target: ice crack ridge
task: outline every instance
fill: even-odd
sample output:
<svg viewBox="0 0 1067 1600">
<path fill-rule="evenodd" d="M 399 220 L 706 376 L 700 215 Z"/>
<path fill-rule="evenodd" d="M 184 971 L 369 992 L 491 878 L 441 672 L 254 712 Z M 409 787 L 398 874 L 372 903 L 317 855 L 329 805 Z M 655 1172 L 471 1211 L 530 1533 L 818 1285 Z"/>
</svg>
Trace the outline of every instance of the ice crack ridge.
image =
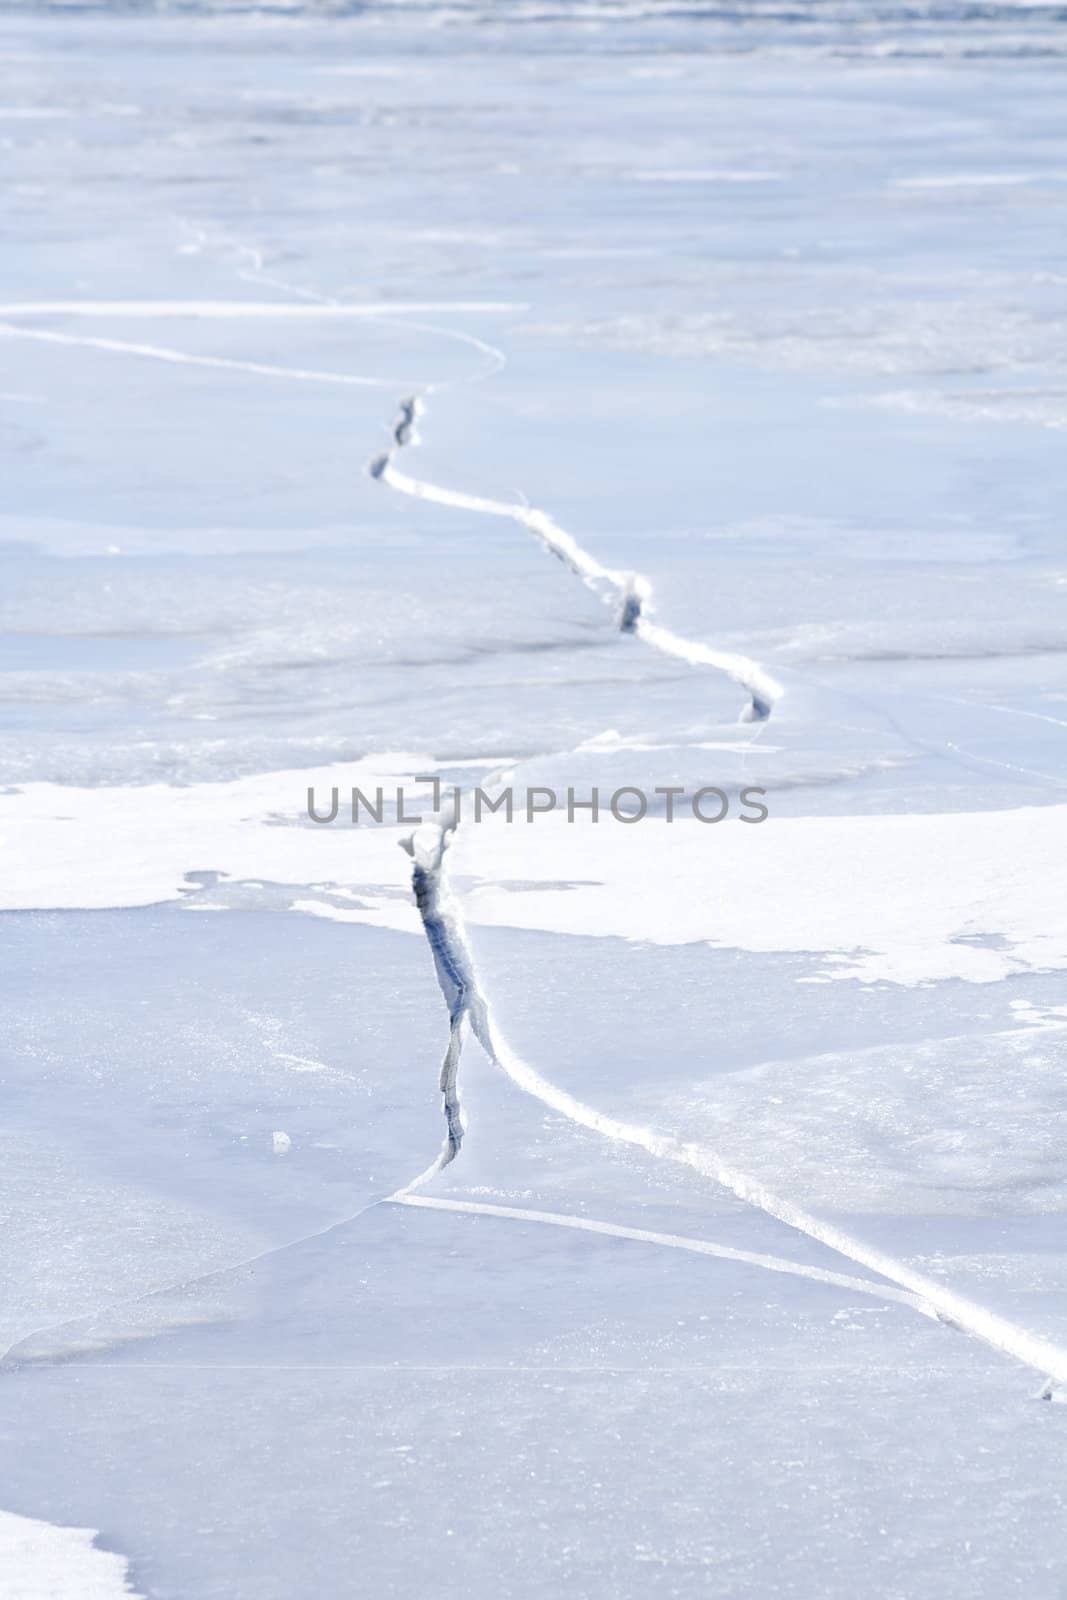
<svg viewBox="0 0 1067 1600">
<path fill-rule="evenodd" d="M 518 503 L 504 502 L 443 487 L 398 471 L 394 457 L 419 442 L 417 423 L 426 408 L 421 395 L 402 399 L 392 430 L 392 446 L 368 463 L 369 475 L 401 494 L 446 506 L 511 520 L 529 532 L 587 586 L 616 611 L 618 631 L 638 638 L 660 653 L 693 666 L 723 672 L 749 696 L 740 720 L 747 722 L 765 722 L 783 692 L 780 684 L 758 663 L 745 655 L 717 649 L 675 633 L 651 620 L 652 584 L 643 574 L 606 567 L 544 511 Z"/>
</svg>

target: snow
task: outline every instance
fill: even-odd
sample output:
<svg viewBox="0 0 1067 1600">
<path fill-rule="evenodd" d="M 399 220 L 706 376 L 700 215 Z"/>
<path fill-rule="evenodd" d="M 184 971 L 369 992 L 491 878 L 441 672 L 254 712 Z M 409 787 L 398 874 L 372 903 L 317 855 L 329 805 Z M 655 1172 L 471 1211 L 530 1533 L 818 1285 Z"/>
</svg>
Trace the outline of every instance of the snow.
<svg viewBox="0 0 1067 1600">
<path fill-rule="evenodd" d="M 518 787 L 515 822 L 487 811 L 461 835 L 456 867 L 466 878 L 467 917 L 473 924 L 675 945 L 698 942 L 755 952 L 798 952 L 825 957 L 809 981 L 853 980 L 911 985 L 951 980 L 993 984 L 1016 974 L 1063 971 L 1067 964 L 1067 871 L 1062 853 L 1067 807 L 1052 805 L 970 813 L 769 818 L 757 823 L 700 823 L 682 798 L 673 823 L 653 814 L 640 821 L 640 848 L 608 810 L 611 784 L 602 786 L 602 818 L 596 824 L 579 808 L 570 823 L 562 788 L 553 810 L 524 821 L 524 789 Z M 432 810 L 432 787 L 414 778 L 436 765 L 431 758 L 401 752 L 360 763 L 274 773 L 220 784 L 87 789 L 40 784 L 0 796 L 0 833 L 12 855 L 0 898 L 5 909 L 90 909 L 178 901 L 189 911 L 217 909 L 219 895 L 243 886 L 320 884 L 333 899 L 293 893 L 289 909 L 324 918 L 418 933 L 418 920 L 409 900 L 399 824 L 350 823 L 349 793 L 356 787 L 372 799 L 380 787 L 394 812 L 398 789 L 408 810 Z M 337 788 L 338 819 L 315 827 L 307 821 L 307 789 L 324 815 Z M 592 785 L 576 788 L 578 805 L 588 802 Z M 351 883 L 359 883 L 358 905 L 348 904 Z M 552 892 L 561 879 L 571 881 L 566 895 Z"/>
<path fill-rule="evenodd" d="M 467 831 L 456 868 L 470 878 L 469 914 L 473 923 L 674 944 L 705 940 L 722 947 L 761 952 L 795 952 L 822 955 L 817 978 L 917 984 L 953 979 L 990 984 L 1024 972 L 1062 971 L 1067 961 L 1067 888 L 1062 853 L 1067 807 L 1049 806 L 967 814 L 786 818 L 747 825 L 737 820 L 716 824 L 643 820 L 639 850 L 610 818 L 596 825 L 549 815 L 527 831 L 520 825 Z M 566 895 L 548 895 L 538 883 L 561 878 L 577 880 Z"/>
<path fill-rule="evenodd" d="M 95 1548 L 93 1530 L 56 1526 L 0 1511 L 0 1563 L 3 1567 L 5 1590 L 11 1600 L 110 1600 L 134 1595 L 126 1580 L 126 1562 L 122 1557 Z"/>
<path fill-rule="evenodd" d="M 1053 973 L 1067 968 L 1067 870 L 1062 852 L 1067 806 L 904 816 L 767 818 L 762 822 L 697 822 L 684 796 L 671 823 L 653 814 L 640 822 L 640 849 L 607 809 L 613 786 L 605 784 L 597 823 L 584 810 L 594 786 L 576 787 L 574 821 L 568 821 L 566 790 L 560 787 L 553 810 L 525 820 L 525 792 L 519 789 L 514 822 L 487 811 L 463 833 L 457 864 L 467 881 L 467 918 L 478 925 L 675 944 L 703 941 L 730 949 L 811 954 L 826 958 L 809 980 L 922 984 L 952 979 L 989 984 L 1023 973 Z M 13 857 L 0 898 L 5 909 L 88 909 L 179 901 L 186 910 L 213 910 L 229 884 L 323 885 L 339 900 L 292 894 L 291 911 L 418 934 L 418 920 L 405 893 L 409 875 L 398 848 L 404 827 L 349 822 L 349 796 L 355 786 L 371 799 L 382 788 L 393 811 L 399 789 L 407 809 L 432 808 L 432 790 L 421 775 L 433 759 L 398 753 L 366 762 L 273 773 L 222 784 L 85 789 L 35 783 L 0 798 L 0 831 Z M 316 810 L 328 814 L 333 788 L 339 791 L 338 822 L 307 823 L 307 789 L 314 789 Z M 357 907 L 345 903 L 351 882 L 360 883 Z M 566 894 L 551 893 L 561 878 L 572 881 Z"/>
<path fill-rule="evenodd" d="M 4 909 L 99 908 L 148 905 L 183 898 L 192 909 L 204 887 L 190 877 L 200 871 L 242 881 L 259 879 L 301 885 L 331 879 L 341 885 L 353 879 L 402 891 L 407 887 L 394 832 L 369 825 L 344 826 L 351 815 L 351 791 L 358 788 L 372 800 L 380 787 L 393 809 L 398 788 L 413 806 L 431 791 L 413 778 L 433 763 L 427 758 L 401 753 L 384 759 L 261 774 L 224 783 L 80 788 L 53 784 L 31 784 L 0 796 L 0 835 L 13 860 L 3 899 Z M 338 826 L 312 823 L 308 815 L 308 790 L 313 791 L 316 813 L 329 814 L 333 789 L 338 791 Z"/>
</svg>

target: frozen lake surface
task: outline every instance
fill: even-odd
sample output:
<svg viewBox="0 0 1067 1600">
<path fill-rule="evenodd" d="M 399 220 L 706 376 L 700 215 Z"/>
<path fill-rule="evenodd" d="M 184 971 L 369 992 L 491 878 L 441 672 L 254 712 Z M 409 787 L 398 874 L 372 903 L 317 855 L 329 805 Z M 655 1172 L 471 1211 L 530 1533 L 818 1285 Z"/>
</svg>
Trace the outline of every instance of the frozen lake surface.
<svg viewBox="0 0 1067 1600">
<path fill-rule="evenodd" d="M 1067 1561 L 1063 1450 L 1067 1391 L 1067 546 L 1067 7 L 1052 3 L 679 5 L 662 0 L 387 0 L 344 6 L 10 4 L 0 22 L 0 130 L 9 216 L 0 281 L 0 983 L 5 1293 L 0 1298 L 0 1582 L 21 1600 L 326 1600 L 500 1597 L 1058 1600 Z M 475 787 L 516 794 L 517 818 L 472 815 Z M 617 821 L 607 803 L 620 788 L 655 796 L 641 822 Z M 351 788 L 385 792 L 381 825 L 350 822 Z M 698 820 L 687 798 L 707 788 L 730 802 L 722 825 Z M 756 788 L 770 815 L 748 827 L 738 797 Z M 527 823 L 526 791 L 564 798 Z M 566 818 L 566 790 L 603 808 Z"/>
</svg>

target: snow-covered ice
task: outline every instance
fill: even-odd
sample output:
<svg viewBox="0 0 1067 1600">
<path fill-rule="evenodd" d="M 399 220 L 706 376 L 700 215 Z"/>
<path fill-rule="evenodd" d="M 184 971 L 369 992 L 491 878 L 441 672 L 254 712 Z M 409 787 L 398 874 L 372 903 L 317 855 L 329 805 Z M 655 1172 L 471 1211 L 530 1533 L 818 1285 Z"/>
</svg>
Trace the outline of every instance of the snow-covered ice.
<svg viewBox="0 0 1067 1600">
<path fill-rule="evenodd" d="M 0 133 L 10 221 L 0 273 L 0 1008 L 4 1095 L 0 1325 L 0 1593 L 15 1600 L 226 1600 L 723 1597 L 1060 1600 L 1067 1558 L 1062 1458 L 1067 1386 L 1067 682 L 1066 16 L 1052 1 L 695 5 L 656 0 L 379 0 L 358 6 L 211 0 L 161 6 L 15 1 L 0 20 Z M 727 794 L 721 825 L 655 799 L 637 824 L 610 815 L 615 790 Z M 472 815 L 475 787 L 516 793 L 518 817 Z M 385 792 L 381 824 L 349 817 L 351 789 Z M 760 790 L 769 816 L 751 827 L 735 811 L 741 790 Z M 561 799 L 527 823 L 525 791 Z M 598 788 L 603 815 L 565 809 Z"/>
</svg>

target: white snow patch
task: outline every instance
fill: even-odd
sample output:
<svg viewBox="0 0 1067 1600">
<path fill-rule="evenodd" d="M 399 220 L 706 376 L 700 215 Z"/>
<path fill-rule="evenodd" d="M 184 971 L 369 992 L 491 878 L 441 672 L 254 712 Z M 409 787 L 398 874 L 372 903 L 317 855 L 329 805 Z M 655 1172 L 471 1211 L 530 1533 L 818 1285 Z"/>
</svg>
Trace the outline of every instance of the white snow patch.
<svg viewBox="0 0 1067 1600">
<path fill-rule="evenodd" d="M 94 1548 L 95 1530 L 58 1526 L 0 1510 L 0 1562 L 5 1600 L 117 1600 L 127 1600 L 135 1593 L 127 1583 L 127 1563 L 124 1557 Z"/>
<path fill-rule="evenodd" d="M 290 884 L 371 883 L 405 895 L 407 876 L 396 827 L 348 823 L 347 801 L 354 785 L 370 797 L 380 785 L 388 798 L 402 786 L 410 809 L 420 791 L 412 775 L 434 770 L 427 757 L 399 754 L 317 768 L 276 771 L 220 783 L 82 788 L 36 782 L 0 795 L 0 846 L 5 860 L 0 910 L 98 908 L 143 906 L 182 898 L 195 887 L 186 880 L 190 872 L 217 872 L 228 878 Z M 308 788 L 314 788 L 317 811 L 328 813 L 332 789 L 339 790 L 338 820 L 318 826 L 307 819 Z M 417 915 L 406 903 L 389 902 L 390 915 L 405 910 L 411 931 L 419 929 Z M 354 915 L 353 920 L 376 921 L 373 912 Z"/>
<path fill-rule="evenodd" d="M 934 815 L 774 818 L 758 825 L 649 820 L 632 827 L 551 813 L 508 825 L 501 816 L 462 828 L 454 846 L 455 868 L 469 883 L 464 912 L 469 923 L 669 944 L 701 943 L 765 953 L 807 953 L 827 958 L 822 977 L 912 984 L 956 978 L 983 984 L 1026 972 L 1067 969 L 1067 804 L 1002 811 Z M 291 909 L 313 916 L 413 933 L 420 930 L 397 826 L 346 823 L 344 802 L 351 788 L 404 787 L 410 809 L 417 793 L 412 774 L 435 769 L 428 757 L 400 753 L 316 769 L 287 770 L 221 783 L 83 789 L 42 783 L 0 795 L 0 845 L 7 863 L 0 887 L 0 910 L 108 908 L 198 899 L 190 872 L 218 872 L 228 879 L 295 885 Z M 306 795 L 313 785 L 320 809 L 339 788 L 340 817 L 328 826 L 307 823 Z M 356 905 L 336 905 L 321 890 L 328 883 L 361 887 Z M 566 894 L 548 893 L 562 878 L 575 882 Z"/>
<path fill-rule="evenodd" d="M 473 884 L 464 901 L 468 923 L 674 944 L 698 942 L 753 951 L 811 953 L 829 958 L 824 976 L 906 984 L 952 979 L 989 983 L 1019 973 L 1067 968 L 1067 805 L 941 815 L 774 818 L 758 825 L 645 822 L 632 827 L 545 815 L 533 825 L 487 822 L 460 830 L 453 851 L 453 869 Z M 546 894 L 540 884 L 573 878 L 568 894 Z"/>
<path fill-rule="evenodd" d="M 958 173 L 919 175 L 895 179 L 891 186 L 898 189 L 919 190 L 936 190 L 958 188 L 1014 187 L 1036 181 L 1040 175 L 1032 173 Z"/>
<path fill-rule="evenodd" d="M 946 417 L 960 421 L 1028 424 L 1058 431 L 1067 430 L 1067 389 L 1054 387 L 1039 389 L 1018 389 L 945 391 L 933 389 L 917 390 L 902 389 L 849 398 L 847 402 L 835 399 L 824 403 L 835 409 L 851 406 L 864 406 L 896 412 Z"/>
</svg>

